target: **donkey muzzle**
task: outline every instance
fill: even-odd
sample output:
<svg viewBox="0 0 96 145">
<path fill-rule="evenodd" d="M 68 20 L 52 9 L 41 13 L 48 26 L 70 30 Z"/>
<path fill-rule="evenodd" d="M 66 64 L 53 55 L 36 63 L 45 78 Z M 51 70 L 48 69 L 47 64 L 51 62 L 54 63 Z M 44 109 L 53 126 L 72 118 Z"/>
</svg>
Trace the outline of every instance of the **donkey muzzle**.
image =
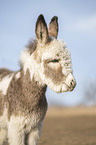
<svg viewBox="0 0 96 145">
<path fill-rule="evenodd" d="M 69 91 L 73 91 L 74 87 L 75 89 L 76 83 L 75 79 L 73 75 L 73 74 L 70 73 L 67 77 L 66 80 L 66 84 L 69 90 Z"/>
</svg>

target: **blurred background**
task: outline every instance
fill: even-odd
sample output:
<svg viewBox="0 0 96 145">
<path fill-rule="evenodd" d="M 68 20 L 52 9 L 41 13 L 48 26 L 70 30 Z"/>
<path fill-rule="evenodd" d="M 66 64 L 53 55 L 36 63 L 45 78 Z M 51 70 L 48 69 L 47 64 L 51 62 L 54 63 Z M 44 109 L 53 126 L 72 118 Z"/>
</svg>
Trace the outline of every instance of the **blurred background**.
<svg viewBox="0 0 96 145">
<path fill-rule="evenodd" d="M 73 92 L 69 92 L 60 94 L 55 93 L 48 88 L 46 93 L 47 99 L 49 103 L 49 106 L 55 105 L 60 106 L 68 106 L 87 105 L 89 106 L 96 105 L 96 0 L 78 0 L 80 1 L 72 0 L 47 0 L 49 1 L 41 0 L 4 0 L 0 0 L 0 67 L 6 67 L 10 69 L 15 71 L 19 69 L 19 64 L 18 62 L 21 50 L 22 50 L 30 39 L 31 38 L 35 38 L 35 25 L 38 15 L 42 13 L 43 14 L 48 25 L 51 19 L 54 15 L 58 16 L 59 24 L 59 32 L 58 39 L 61 39 L 66 42 L 67 46 L 70 50 L 72 59 L 73 67 L 73 72 L 77 82 L 77 85 Z"/>
</svg>

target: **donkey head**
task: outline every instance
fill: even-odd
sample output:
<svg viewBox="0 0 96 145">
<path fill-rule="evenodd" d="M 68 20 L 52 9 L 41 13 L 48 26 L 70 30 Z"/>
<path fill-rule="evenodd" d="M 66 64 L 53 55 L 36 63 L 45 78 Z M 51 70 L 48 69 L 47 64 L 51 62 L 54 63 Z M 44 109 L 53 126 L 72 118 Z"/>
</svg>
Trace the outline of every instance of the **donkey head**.
<svg viewBox="0 0 96 145">
<path fill-rule="evenodd" d="M 29 54 L 27 55 L 28 59 L 28 63 L 24 58 L 25 64 L 25 73 L 28 68 L 31 76 L 31 80 L 34 77 L 36 81 L 37 81 L 41 84 L 49 85 L 47 86 L 54 91 L 59 93 L 61 92 L 72 91 L 76 85 L 75 78 L 74 80 L 73 72 L 71 66 L 71 59 L 69 50 L 67 49 L 65 44 L 63 41 L 59 40 L 57 40 L 58 30 L 58 18 L 55 16 L 52 18 L 48 28 L 47 27 L 45 20 L 43 16 L 44 15 L 40 15 L 37 20 L 36 25 L 35 31 L 37 40 L 37 46 L 35 51 L 30 55 Z M 29 65 L 31 67 L 26 67 Z"/>
<path fill-rule="evenodd" d="M 58 18 L 55 16 L 52 18 L 48 28 L 47 27 L 45 20 L 43 16 L 44 15 L 40 15 L 37 20 L 36 25 L 35 31 L 37 40 L 37 49 L 34 51 L 33 56 L 37 64 L 39 80 L 43 83 L 45 84 L 54 91 L 59 93 L 62 92 L 68 91 L 72 91 L 76 85 L 75 78 L 74 80 L 73 72 L 71 66 L 71 59 L 69 50 L 66 47 L 65 43 L 60 40 L 58 40 L 56 39 L 58 34 Z"/>
</svg>

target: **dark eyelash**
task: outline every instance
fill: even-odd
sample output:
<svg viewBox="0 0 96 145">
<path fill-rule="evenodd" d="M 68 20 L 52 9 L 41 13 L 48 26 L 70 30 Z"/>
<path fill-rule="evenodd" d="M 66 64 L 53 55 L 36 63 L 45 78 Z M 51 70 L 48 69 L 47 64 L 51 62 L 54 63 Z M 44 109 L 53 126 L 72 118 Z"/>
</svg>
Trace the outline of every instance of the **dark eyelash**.
<svg viewBox="0 0 96 145">
<path fill-rule="evenodd" d="M 59 60 L 57 59 L 53 59 L 55 60 L 50 60 L 46 62 L 49 63 L 53 62 L 54 63 L 59 62 Z"/>
</svg>

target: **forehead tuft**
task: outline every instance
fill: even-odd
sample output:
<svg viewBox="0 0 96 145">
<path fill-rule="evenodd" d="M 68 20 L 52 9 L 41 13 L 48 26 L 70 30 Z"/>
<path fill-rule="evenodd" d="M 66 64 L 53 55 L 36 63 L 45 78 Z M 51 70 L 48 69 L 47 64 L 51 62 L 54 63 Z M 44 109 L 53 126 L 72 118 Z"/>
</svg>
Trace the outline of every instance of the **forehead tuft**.
<svg viewBox="0 0 96 145">
<path fill-rule="evenodd" d="M 52 42 L 51 40 L 50 46 L 49 50 L 50 48 L 52 52 L 52 49 L 55 53 L 56 52 L 58 51 L 58 52 L 62 50 L 66 47 L 66 43 L 61 40 L 57 40 L 55 38 Z"/>
<path fill-rule="evenodd" d="M 67 57 L 70 57 L 70 53 L 68 49 L 67 47 L 66 49 L 66 43 L 61 40 L 57 40 L 55 39 L 51 41 L 50 44 L 49 44 L 45 46 L 45 50 L 43 54 L 43 59 L 55 57 L 66 57 L 67 54 Z"/>
</svg>

